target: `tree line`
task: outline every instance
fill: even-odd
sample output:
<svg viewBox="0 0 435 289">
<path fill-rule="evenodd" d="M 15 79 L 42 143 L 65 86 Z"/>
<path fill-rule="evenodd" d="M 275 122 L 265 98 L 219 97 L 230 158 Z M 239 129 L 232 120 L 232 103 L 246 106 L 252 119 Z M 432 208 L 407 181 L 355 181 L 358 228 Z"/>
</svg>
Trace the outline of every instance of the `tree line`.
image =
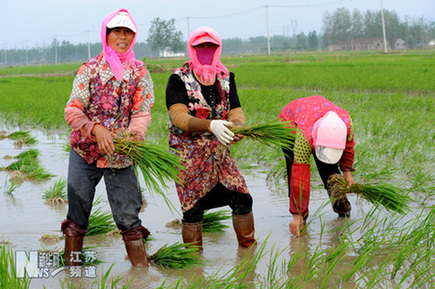
<svg viewBox="0 0 435 289">
<path fill-rule="evenodd" d="M 352 39 L 383 38 L 381 11 L 367 11 L 363 13 L 356 9 L 352 11 L 345 8 L 339 8 L 331 13 L 325 11 L 322 21 L 323 25 L 321 34 L 310 30 L 307 35 L 303 32 L 291 36 L 273 35 L 268 40 L 266 36 L 258 36 L 247 39 L 235 38 L 222 39 L 223 45 L 222 54 L 267 53 L 269 42 L 272 53 L 279 53 L 291 51 L 312 51 L 327 50 L 330 44 L 348 41 Z M 0 53 L 0 66 L 24 65 L 54 63 L 75 62 L 82 62 L 101 53 L 102 49 L 101 43 L 87 43 L 73 44 L 68 41 L 59 42 L 54 38 L 52 43 L 48 45 L 26 49 L 4 49 Z M 416 18 L 410 17 L 400 18 L 395 11 L 383 10 L 387 42 L 391 43 L 399 38 L 405 41 L 408 48 L 412 49 L 428 47 L 430 41 L 435 40 L 435 21 L 422 17 Z M 151 21 L 151 26 L 148 32 L 148 38 L 143 41 L 137 40 L 135 47 L 136 58 L 151 57 L 159 57 L 161 52 L 166 49 L 176 52 L 184 52 L 187 56 L 186 41 L 182 41 L 183 33 L 175 29 L 175 19 L 167 20 L 156 18 Z"/>
</svg>

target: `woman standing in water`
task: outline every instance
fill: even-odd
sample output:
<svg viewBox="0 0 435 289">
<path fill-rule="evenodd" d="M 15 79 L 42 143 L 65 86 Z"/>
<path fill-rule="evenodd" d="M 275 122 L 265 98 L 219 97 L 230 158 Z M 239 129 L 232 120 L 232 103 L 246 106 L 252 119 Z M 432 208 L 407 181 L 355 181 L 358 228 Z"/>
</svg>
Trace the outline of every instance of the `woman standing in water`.
<svg viewBox="0 0 435 289">
<path fill-rule="evenodd" d="M 235 78 L 220 61 L 222 46 L 221 39 L 216 31 L 209 27 L 199 27 L 193 31 L 189 38 L 187 48 L 190 60 L 181 67 L 175 70 L 169 79 L 166 90 L 166 104 L 170 115 L 169 136 L 170 146 L 179 152 L 187 171 L 181 172 L 183 183 L 176 186 L 183 214 L 182 234 L 183 242 L 188 243 L 194 243 L 202 249 L 202 222 L 205 210 L 228 205 L 232 208 L 232 218 L 239 245 L 243 247 L 249 247 L 255 244 L 254 233 L 254 220 L 252 212 L 252 198 L 249 193 L 244 179 L 230 154 L 229 145 L 241 140 L 241 136 L 235 136 L 228 127 L 232 125 L 240 127 L 244 125 L 245 119 L 237 93 Z M 218 152 L 223 147 L 223 153 Z"/>
<path fill-rule="evenodd" d="M 74 81 L 71 95 L 65 110 L 65 118 L 68 124 L 73 130 L 70 137 L 71 148 L 68 172 L 68 211 L 66 219 L 62 223 L 61 228 L 65 236 L 65 259 L 67 265 L 80 265 L 80 256 L 95 193 L 95 188 L 103 176 L 105 182 L 108 198 L 116 225 L 120 229 L 128 255 L 133 266 L 147 267 L 148 263 L 143 240 L 150 233 L 142 225 L 139 216 L 142 200 L 138 181 L 133 168 L 131 159 L 125 155 L 114 154 L 115 149 L 113 139 L 118 133 L 127 134 L 133 140 L 144 140 L 151 118 L 150 112 L 154 101 L 153 83 L 149 73 L 141 62 L 135 59 L 133 48 L 135 43 L 137 27 L 131 14 L 125 9 L 120 9 L 106 16 L 102 22 L 101 33 L 103 52 L 96 57 L 89 60 L 80 68 Z"/>
</svg>

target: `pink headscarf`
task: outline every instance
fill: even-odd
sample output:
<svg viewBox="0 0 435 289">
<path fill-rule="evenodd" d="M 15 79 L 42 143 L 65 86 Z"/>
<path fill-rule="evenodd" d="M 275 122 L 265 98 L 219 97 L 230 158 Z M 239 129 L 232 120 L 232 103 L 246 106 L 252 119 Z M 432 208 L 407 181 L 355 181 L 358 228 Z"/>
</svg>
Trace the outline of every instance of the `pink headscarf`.
<svg viewBox="0 0 435 289">
<path fill-rule="evenodd" d="M 187 48 L 189 56 L 191 60 L 189 64 L 194 70 L 197 76 L 198 76 L 204 81 L 210 80 L 214 80 L 215 76 L 218 75 L 218 77 L 223 78 L 227 77 L 229 73 L 227 68 L 220 62 L 220 58 L 222 47 L 222 42 L 220 37 L 216 31 L 209 27 L 203 26 L 197 28 L 193 31 L 189 37 Z M 192 44 L 198 45 L 198 42 L 202 42 L 200 38 L 206 39 L 203 42 L 210 42 L 218 45 L 214 52 L 214 54 L 211 61 L 208 61 L 209 64 L 205 64 L 200 62 L 197 52 L 195 48 Z M 211 42 L 206 40 L 211 37 Z"/>
<path fill-rule="evenodd" d="M 135 43 L 136 37 L 136 32 L 128 50 L 124 53 L 119 53 L 115 51 L 112 47 L 107 44 L 107 34 L 106 36 L 107 26 L 108 22 L 113 18 L 121 11 L 127 12 L 137 31 L 137 27 L 135 21 L 130 13 L 127 9 L 120 9 L 107 15 L 104 19 L 102 23 L 101 30 L 101 36 L 103 47 L 103 54 L 104 58 L 108 63 L 113 73 L 117 80 L 122 80 L 124 73 L 124 69 L 122 63 L 126 62 L 126 67 L 130 67 L 130 65 L 134 65 L 135 60 L 136 61 L 134 52 L 133 47 Z"/>
</svg>

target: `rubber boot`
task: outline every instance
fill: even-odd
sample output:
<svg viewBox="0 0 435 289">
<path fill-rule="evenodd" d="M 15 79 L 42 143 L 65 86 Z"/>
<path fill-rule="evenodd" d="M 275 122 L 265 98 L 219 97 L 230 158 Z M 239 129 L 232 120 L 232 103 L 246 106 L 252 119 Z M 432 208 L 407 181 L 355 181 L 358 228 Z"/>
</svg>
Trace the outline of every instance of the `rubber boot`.
<svg viewBox="0 0 435 289">
<path fill-rule="evenodd" d="M 232 214 L 233 227 L 236 233 L 239 246 L 248 248 L 257 243 L 254 237 L 255 233 L 254 220 L 252 210 L 249 214 L 241 215 Z"/>
<path fill-rule="evenodd" d="M 197 246 L 199 251 L 203 251 L 202 234 L 202 222 L 190 223 L 182 221 L 182 235 L 183 243 L 192 243 L 192 245 Z"/>
<path fill-rule="evenodd" d="M 65 265 L 72 266 L 80 266 L 81 264 L 81 255 L 83 244 L 84 236 L 77 236 L 73 237 L 69 236 L 65 236 Z"/>
<path fill-rule="evenodd" d="M 144 240 L 142 239 L 138 239 L 136 240 L 132 240 L 128 241 L 124 240 L 126 250 L 130 260 L 132 266 L 137 267 L 148 267 L 148 260 L 145 249 Z"/>
</svg>

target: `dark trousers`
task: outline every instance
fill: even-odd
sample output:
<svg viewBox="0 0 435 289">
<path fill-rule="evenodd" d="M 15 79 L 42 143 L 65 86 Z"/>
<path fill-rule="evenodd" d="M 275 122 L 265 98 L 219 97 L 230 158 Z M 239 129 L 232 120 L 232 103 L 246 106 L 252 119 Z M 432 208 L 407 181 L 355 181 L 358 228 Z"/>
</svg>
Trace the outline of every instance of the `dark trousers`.
<svg viewBox="0 0 435 289">
<path fill-rule="evenodd" d="M 139 186 L 136 175 L 132 166 L 122 169 L 100 168 L 96 168 L 96 162 L 89 164 L 79 155 L 71 149 L 68 172 L 68 208 L 67 219 L 73 221 L 81 228 L 86 229 L 89 224 L 89 218 L 91 211 L 95 193 L 95 189 L 103 176 L 105 182 L 108 199 L 114 220 L 117 226 L 121 231 L 134 229 L 142 225 L 139 217 L 139 213 L 142 203 L 142 199 Z"/>
<path fill-rule="evenodd" d="M 327 164 L 322 162 L 317 158 L 315 154 L 313 154 L 316 165 L 320 176 L 324 185 L 325 189 L 327 189 L 327 182 L 329 177 L 334 174 L 338 174 L 341 172 L 340 171 L 338 167 L 338 163 L 336 164 Z M 285 155 L 286 167 L 288 179 L 289 181 L 291 178 L 291 170 L 294 160 L 294 155 L 293 150 L 283 148 L 283 151 Z M 289 187 L 289 191 L 288 193 L 290 198 L 290 185 Z"/>
<path fill-rule="evenodd" d="M 252 209 L 253 200 L 250 194 L 241 193 L 227 189 L 225 186 L 218 182 L 217 185 L 194 205 L 194 207 L 182 214 L 184 222 L 190 223 L 194 223 L 202 221 L 204 215 L 204 211 L 210 209 L 224 206 L 229 205 L 232 210 L 232 213 L 238 215 L 242 215 L 250 213 Z"/>
</svg>

